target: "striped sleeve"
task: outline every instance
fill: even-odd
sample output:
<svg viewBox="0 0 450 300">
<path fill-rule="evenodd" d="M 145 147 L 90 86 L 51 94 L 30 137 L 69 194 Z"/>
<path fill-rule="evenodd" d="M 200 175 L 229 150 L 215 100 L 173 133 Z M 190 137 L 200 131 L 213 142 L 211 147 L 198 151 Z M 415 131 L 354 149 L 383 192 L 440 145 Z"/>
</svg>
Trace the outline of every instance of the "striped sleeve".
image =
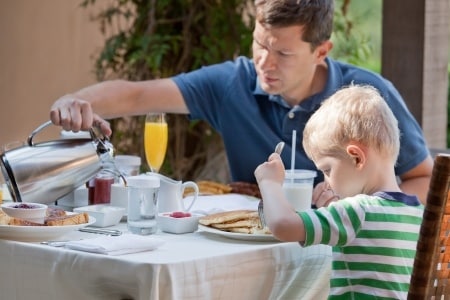
<svg viewBox="0 0 450 300">
<path fill-rule="evenodd" d="M 342 246 L 352 242 L 360 228 L 361 228 L 365 218 L 365 211 L 361 207 L 358 201 L 351 201 L 355 198 L 347 198 L 331 204 L 327 207 L 320 208 L 316 210 L 311 210 L 298 213 L 305 225 L 306 239 L 304 245 L 307 246 L 315 244 L 325 244 L 333 246 Z"/>
</svg>

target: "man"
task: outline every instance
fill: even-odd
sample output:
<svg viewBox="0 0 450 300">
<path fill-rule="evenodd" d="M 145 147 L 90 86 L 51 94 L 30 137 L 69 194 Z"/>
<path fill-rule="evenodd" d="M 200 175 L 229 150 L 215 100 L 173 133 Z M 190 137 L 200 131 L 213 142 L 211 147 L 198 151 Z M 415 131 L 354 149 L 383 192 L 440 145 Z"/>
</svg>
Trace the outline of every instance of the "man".
<svg viewBox="0 0 450 300">
<path fill-rule="evenodd" d="M 301 146 L 303 126 L 314 111 L 320 106 L 321 102 L 340 88 L 351 83 L 372 85 L 379 90 L 399 121 L 402 138 L 401 150 L 395 171 L 402 181 L 401 186 L 404 192 L 417 195 L 424 202 L 432 169 L 432 161 L 420 128 L 406 107 L 402 98 L 392 84 L 378 75 L 331 59 L 326 56 L 332 48 L 330 37 L 332 30 L 334 7 L 332 0 L 301 1 L 293 0 L 255 0 L 256 20 L 253 35 L 253 60 L 243 57 L 224 63 L 205 67 L 189 73 L 163 79 L 139 82 L 111 81 L 99 83 L 58 99 L 52 107 L 50 117 L 54 124 L 60 125 L 66 130 L 86 130 L 94 123 L 100 126 L 105 134 L 111 134 L 111 129 L 105 119 L 128 115 L 140 115 L 151 111 L 187 114 L 193 119 L 202 119 L 207 121 L 220 133 L 223 138 L 233 180 L 255 182 L 254 170 L 269 154 L 280 140 L 286 141 L 287 146 L 282 156 L 283 161 L 290 167 L 292 133 L 295 128 L 298 136 L 295 157 L 296 168 L 315 169 L 314 165 L 306 156 Z M 336 198 L 320 182 L 324 177 L 318 175 L 312 201 L 318 206 L 325 206 Z"/>
</svg>

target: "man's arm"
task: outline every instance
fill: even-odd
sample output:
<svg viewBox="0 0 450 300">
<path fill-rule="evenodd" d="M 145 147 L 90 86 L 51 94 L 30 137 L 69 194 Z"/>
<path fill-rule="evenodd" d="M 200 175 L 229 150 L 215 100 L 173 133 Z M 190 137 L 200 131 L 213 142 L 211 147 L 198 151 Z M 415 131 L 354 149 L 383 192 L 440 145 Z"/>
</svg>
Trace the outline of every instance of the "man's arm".
<svg viewBox="0 0 450 300">
<path fill-rule="evenodd" d="M 86 87 L 72 94 L 65 95 L 57 100 L 53 105 L 50 112 L 50 118 L 55 125 L 61 125 L 63 129 L 76 131 L 83 130 L 88 130 L 94 122 L 101 127 L 103 131 L 110 131 L 108 123 L 103 118 L 109 119 L 124 116 L 141 115 L 151 112 L 188 113 L 184 100 L 176 84 L 170 79 L 155 80 L 135 82 L 131 82 L 122 80 L 106 81 Z"/>
</svg>

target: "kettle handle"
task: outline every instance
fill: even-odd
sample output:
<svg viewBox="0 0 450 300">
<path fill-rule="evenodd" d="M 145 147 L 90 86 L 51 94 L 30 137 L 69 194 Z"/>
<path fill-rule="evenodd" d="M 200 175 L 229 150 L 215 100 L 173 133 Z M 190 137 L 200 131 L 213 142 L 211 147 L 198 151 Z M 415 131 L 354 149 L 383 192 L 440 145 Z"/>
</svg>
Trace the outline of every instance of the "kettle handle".
<svg viewBox="0 0 450 300">
<path fill-rule="evenodd" d="M 28 136 L 27 140 L 27 144 L 30 146 L 34 146 L 33 139 L 35 135 L 45 128 L 52 124 L 52 123 L 50 120 L 42 124 L 38 127 Z M 88 131 L 90 131 L 91 136 L 93 139 L 97 138 L 97 134 L 94 132 L 92 128 Z"/>
<path fill-rule="evenodd" d="M 35 129 L 28 137 L 27 142 L 29 146 L 34 146 L 33 139 L 36 134 L 45 128 L 52 124 L 52 122 L 51 121 L 47 121 Z"/>
</svg>

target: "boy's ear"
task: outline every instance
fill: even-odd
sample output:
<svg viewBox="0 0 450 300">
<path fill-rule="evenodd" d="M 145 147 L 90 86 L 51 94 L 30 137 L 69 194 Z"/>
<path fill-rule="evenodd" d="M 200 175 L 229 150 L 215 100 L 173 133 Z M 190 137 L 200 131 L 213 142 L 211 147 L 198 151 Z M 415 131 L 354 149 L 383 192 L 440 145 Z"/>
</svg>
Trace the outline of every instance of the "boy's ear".
<svg viewBox="0 0 450 300">
<path fill-rule="evenodd" d="M 360 168 L 364 165 L 365 165 L 366 158 L 365 151 L 358 145 L 354 144 L 350 144 L 346 146 L 346 151 L 350 158 L 353 162 L 356 168 Z"/>
</svg>

